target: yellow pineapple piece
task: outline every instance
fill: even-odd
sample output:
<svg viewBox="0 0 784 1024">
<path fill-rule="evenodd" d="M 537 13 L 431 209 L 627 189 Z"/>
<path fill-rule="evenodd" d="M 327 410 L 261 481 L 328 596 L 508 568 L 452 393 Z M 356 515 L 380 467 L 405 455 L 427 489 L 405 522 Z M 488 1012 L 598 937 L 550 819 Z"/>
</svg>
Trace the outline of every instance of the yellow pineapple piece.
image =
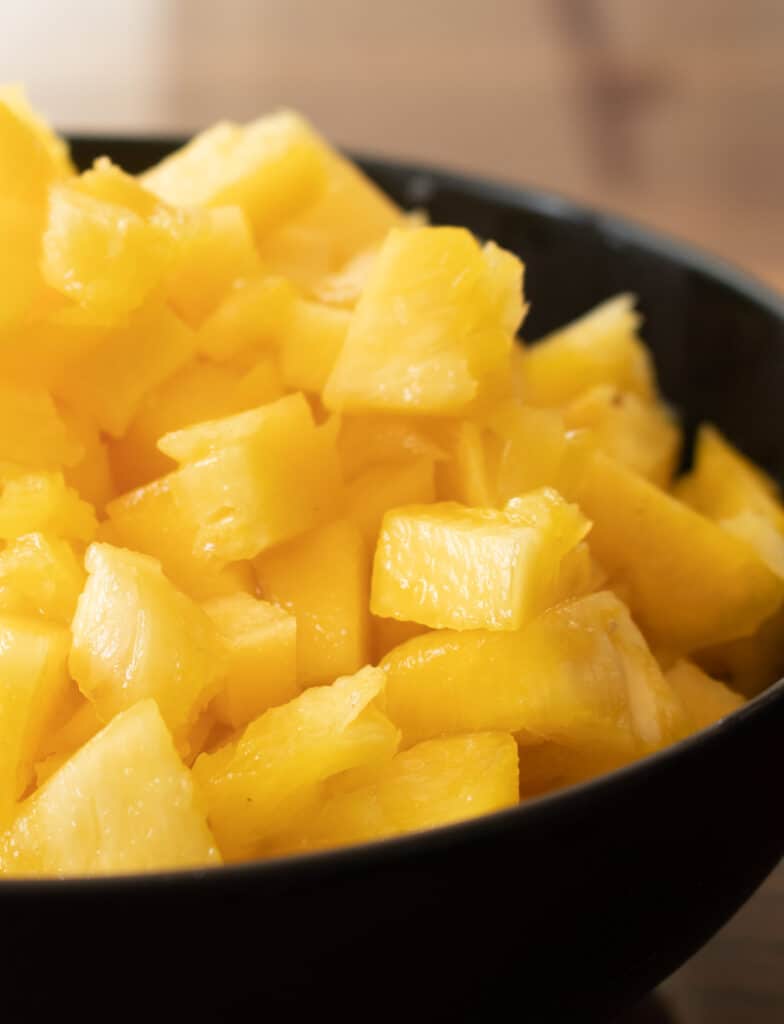
<svg viewBox="0 0 784 1024">
<path fill-rule="evenodd" d="M 35 469 L 56 469 L 66 465 L 74 465 L 82 457 L 82 449 L 77 439 L 69 432 L 48 392 L 41 388 L 0 380 L 0 460 L 8 460 Z"/>
<path fill-rule="evenodd" d="M 79 495 L 93 506 L 100 515 L 103 511 L 105 505 L 115 494 L 115 483 L 110 465 L 108 448 L 96 423 L 87 415 L 64 406 L 60 406 L 58 412 L 69 433 L 81 448 L 82 454 L 78 461 L 63 470 L 65 482 L 77 491 Z"/>
<path fill-rule="evenodd" d="M 693 663 L 685 660 L 679 660 L 666 674 L 666 678 L 681 701 L 693 732 L 707 727 L 736 710 L 744 704 L 744 698 L 719 681 L 712 678 Z"/>
<path fill-rule="evenodd" d="M 177 247 L 172 264 L 168 268 L 164 288 L 169 302 L 180 317 L 196 330 L 229 293 L 243 281 L 258 275 L 261 267 L 249 223 L 242 209 L 237 206 L 219 206 L 207 208 L 193 207 L 180 211 L 176 227 Z"/>
<path fill-rule="evenodd" d="M 564 410 L 564 423 L 568 429 L 589 429 L 594 442 L 608 455 L 663 488 L 669 486 L 679 458 L 682 438 L 674 417 L 663 404 L 647 401 L 630 392 L 623 392 L 605 384 L 592 389 L 571 402 Z"/>
<path fill-rule="evenodd" d="M 381 242 L 390 229 L 404 223 L 402 212 L 360 169 L 320 140 L 326 176 L 325 187 L 317 201 L 288 224 L 261 241 L 261 251 L 264 262 L 296 282 L 299 286 L 315 292 L 329 275 L 343 269 L 352 258 Z"/>
<path fill-rule="evenodd" d="M 20 798 L 31 781 L 33 764 L 44 736 L 68 699 L 70 683 L 67 671 L 69 635 L 66 627 L 38 619 L 1 613 L 0 618 L 0 828 L 8 816 L 15 801 Z"/>
<path fill-rule="evenodd" d="M 190 774 L 182 763 L 154 701 L 145 699 L 119 715 L 72 757 L 22 806 L 19 816 L 0 842 L 0 874 L 49 876 L 98 875 L 201 866 L 220 863 L 220 857 L 196 795 Z"/>
<path fill-rule="evenodd" d="M 561 561 L 585 536 L 591 526 L 578 509 L 549 488 L 510 500 L 503 510 L 470 508 L 453 503 L 403 507 L 389 511 L 384 518 L 374 560 L 370 610 L 377 615 L 418 622 L 433 628 L 516 630 L 551 603 L 555 595 Z"/>
<path fill-rule="evenodd" d="M 0 610 L 17 614 L 37 616 L 67 625 L 71 620 L 84 582 L 85 574 L 71 544 L 59 538 L 40 533 L 30 533 L 10 541 L 0 553 Z"/>
<path fill-rule="evenodd" d="M 447 422 L 442 438 L 446 434 L 447 459 L 438 464 L 436 477 L 438 497 L 442 500 L 455 501 L 474 507 L 494 507 L 498 504 L 497 487 L 497 477 L 499 452 L 489 431 L 479 423 L 469 420 Z"/>
<path fill-rule="evenodd" d="M 300 690 L 297 680 L 297 619 L 279 607 L 241 592 L 210 600 L 202 605 L 223 639 L 227 654 L 224 683 L 212 706 L 218 718 L 233 728 L 240 728 L 271 707 L 285 703 L 297 696 Z"/>
<path fill-rule="evenodd" d="M 197 335 L 198 350 L 205 356 L 215 361 L 226 361 L 250 351 L 255 355 L 259 349 L 271 349 L 276 339 L 287 331 L 297 299 L 295 288 L 285 278 L 264 274 L 240 280 L 200 326 Z"/>
<path fill-rule="evenodd" d="M 437 461 L 444 461 L 448 456 L 447 451 L 416 418 L 408 417 L 372 415 L 366 416 L 348 416 L 341 417 L 338 446 L 344 477 L 350 481 L 369 469 L 374 469 L 378 464 L 401 463 L 413 458 L 424 457 Z"/>
<path fill-rule="evenodd" d="M 61 472 L 21 473 L 0 481 L 0 540 L 8 541 L 26 534 L 37 532 L 86 543 L 92 539 L 96 530 L 96 519 L 93 507 L 80 498 L 74 489 L 66 485 Z"/>
<path fill-rule="evenodd" d="M 771 682 L 784 676 L 784 605 L 752 634 L 746 637 L 708 648 L 694 655 L 703 669 L 727 683 L 731 688 L 747 697 L 753 697 L 769 686 Z"/>
<path fill-rule="evenodd" d="M 39 128 L 19 105 L 18 96 L 0 95 L 0 232 L 4 240 L 0 255 L 0 278 L 3 282 L 0 298 L 0 329 L 19 324 L 27 314 L 42 284 L 39 266 L 42 233 L 46 218 L 48 186 L 62 173 L 42 137 Z"/>
<path fill-rule="evenodd" d="M 357 524 L 371 550 L 375 548 L 384 514 L 391 509 L 411 505 L 424 505 L 435 501 L 434 461 L 427 457 L 411 458 L 407 462 L 383 464 L 367 469 L 346 486 L 346 516 Z"/>
<path fill-rule="evenodd" d="M 341 351 L 351 320 L 351 314 L 344 310 L 336 309 L 319 303 L 298 299 L 292 306 L 290 316 L 277 341 L 282 378 L 286 386 L 291 389 L 319 393 L 323 390 Z"/>
<path fill-rule="evenodd" d="M 518 803 L 518 755 L 516 743 L 510 735 L 502 732 L 482 732 L 427 741 L 397 755 L 377 769 L 372 780 L 349 791 L 328 796 L 316 813 L 302 825 L 301 831 L 288 835 L 280 845 L 288 851 L 314 849 L 370 841 L 458 822 L 513 806 Z"/>
<path fill-rule="evenodd" d="M 413 639 L 390 652 L 380 665 L 387 672 L 387 710 L 392 720 L 402 729 L 404 746 L 439 735 L 487 730 L 526 731 L 538 737 L 604 755 L 640 756 L 683 735 L 682 710 L 622 601 L 607 591 L 556 606 L 515 632 L 467 631 L 436 631 Z"/>
<path fill-rule="evenodd" d="M 507 368 L 514 335 L 522 319 L 522 266 L 517 258 L 489 244 L 482 249 L 470 233 L 462 228 L 422 228 L 392 230 L 383 243 L 364 291 L 354 313 L 344 345 L 323 393 L 326 406 L 337 411 L 413 412 L 432 415 L 458 413 L 470 406 L 484 383 Z"/>
<path fill-rule="evenodd" d="M 316 426 L 308 403 L 300 393 L 225 419 L 205 422 L 168 434 L 159 441 L 160 450 L 183 465 L 178 471 L 109 505 L 109 514 L 122 533 L 129 530 L 126 542 L 147 551 L 134 528 L 134 519 L 159 516 L 168 492 L 172 497 L 172 515 L 179 518 L 175 526 L 195 557 L 219 565 L 252 557 L 269 547 L 308 529 L 333 514 L 340 496 L 341 481 L 335 444 L 337 422 Z"/>
<path fill-rule="evenodd" d="M 257 236 L 261 236 L 283 223 L 315 200 L 325 186 L 325 171 L 321 144 L 307 122 L 293 112 L 280 111 L 243 126 L 222 121 L 201 133 L 176 152 L 142 175 L 143 184 L 166 202 L 184 206 L 217 206 L 236 205 L 242 208 Z"/>
<path fill-rule="evenodd" d="M 33 308 L 23 323 L 0 333 L 0 374 L 9 382 L 13 381 L 35 388 L 53 389 L 69 367 L 97 349 L 110 332 L 109 327 L 93 314 L 78 307 L 66 304 L 63 299 L 63 306 L 47 309 L 42 305 Z"/>
<path fill-rule="evenodd" d="M 118 489 L 122 492 L 133 489 L 175 469 L 177 464 L 157 448 L 157 442 L 163 435 L 203 421 L 216 419 L 249 409 L 282 396 L 282 388 L 275 388 L 275 379 L 270 375 L 264 376 L 262 371 L 253 377 L 227 366 L 196 360 L 183 368 L 146 396 L 125 434 L 111 444 L 111 465 Z"/>
<path fill-rule="evenodd" d="M 776 576 L 748 545 L 622 465 L 597 452 L 591 463 L 576 497 L 583 511 L 592 520 L 591 548 L 613 579 L 627 587 L 632 612 L 652 642 L 681 654 L 750 634 L 781 605 L 784 594 L 784 581 Z"/>
<path fill-rule="evenodd" d="M 652 360 L 637 334 L 642 319 L 634 309 L 634 296 L 624 294 L 608 300 L 573 322 L 547 336 L 525 351 L 523 359 L 516 364 L 523 377 L 520 386 L 524 400 L 535 405 L 562 405 L 594 387 L 605 385 L 652 399 L 655 393 L 655 381 Z"/>
<path fill-rule="evenodd" d="M 123 182 L 124 173 L 105 161 L 83 178 L 74 178 L 55 185 L 50 189 L 48 219 L 43 237 L 41 270 L 46 284 L 72 301 L 115 322 L 139 306 L 159 283 L 172 260 L 175 242 L 169 226 L 155 217 L 155 197 L 150 196 L 148 209 L 138 212 L 143 201 L 136 193 L 145 193 L 134 179 Z"/>
<path fill-rule="evenodd" d="M 66 369 L 55 388 L 57 395 L 70 405 L 91 416 L 101 429 L 116 438 L 123 435 L 147 395 L 188 362 L 194 354 L 195 342 L 193 333 L 164 305 L 152 304 L 141 309 L 131 318 L 127 325 L 112 331 L 98 347 Z"/>
<path fill-rule="evenodd" d="M 310 688 L 286 705 L 268 710 L 248 726 L 237 741 L 197 759 L 192 772 L 207 802 L 209 820 L 225 858 L 235 860 L 263 851 L 265 844 L 292 827 L 299 817 L 317 805 L 323 783 L 332 776 L 352 768 L 386 760 L 395 753 L 400 734 L 375 704 L 384 689 L 384 672 L 368 667 L 350 677 L 340 678 L 330 686 Z"/>
<path fill-rule="evenodd" d="M 286 544 L 264 553 L 254 562 L 261 595 L 291 612 L 297 620 L 297 678 L 302 686 L 328 682 L 338 676 L 354 673 L 369 660 L 369 620 L 368 616 L 369 558 L 359 527 L 347 520 L 341 519 L 317 528 Z"/>
<path fill-rule="evenodd" d="M 36 140 L 47 156 L 51 177 L 71 177 L 75 172 L 70 156 L 67 142 L 53 131 L 49 125 L 30 105 L 23 86 L 15 83 L 0 85 L 0 102 L 9 109 Z"/>
<path fill-rule="evenodd" d="M 199 714 L 216 693 L 224 668 L 223 648 L 218 632 L 205 612 L 166 578 L 157 562 L 148 556 L 103 544 L 93 544 L 87 551 L 85 561 L 88 577 L 72 623 L 73 642 L 69 662 L 70 670 L 82 693 L 92 701 L 104 721 L 143 698 L 154 697 L 169 728 L 178 742 L 184 744 L 189 730 Z"/>
</svg>

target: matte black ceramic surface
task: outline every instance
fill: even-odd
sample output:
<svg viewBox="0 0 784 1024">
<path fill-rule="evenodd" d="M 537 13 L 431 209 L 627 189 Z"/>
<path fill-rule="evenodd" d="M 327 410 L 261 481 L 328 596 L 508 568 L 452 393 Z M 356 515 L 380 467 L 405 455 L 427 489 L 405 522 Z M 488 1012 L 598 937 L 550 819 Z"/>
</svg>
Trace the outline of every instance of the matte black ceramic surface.
<svg viewBox="0 0 784 1024">
<path fill-rule="evenodd" d="M 784 685 L 778 684 L 725 722 L 645 762 L 591 784 L 465 825 L 337 853 L 200 873 L 82 882 L 0 882 L 0 967 L 5 1020 L 38 1020 L 46 1012 L 113 1019 L 244 1020 L 358 1019 L 575 1021 L 606 1019 L 664 978 L 713 934 L 762 881 L 784 852 L 781 781 L 784 776 Z M 534 337 L 622 289 L 638 294 L 665 394 L 682 410 L 688 425 L 711 418 L 752 456 L 784 479 L 784 435 L 779 416 L 784 379 L 784 302 L 714 261 L 616 219 L 587 212 L 559 199 L 392 163 L 365 161 L 368 171 L 403 204 L 426 206 L 436 222 L 462 223 L 518 252 L 527 262 L 526 289 L 534 305 L 525 332 Z M 80 164 L 105 151 L 131 170 L 140 170 L 168 150 L 172 142 L 80 140 L 73 147 Z"/>
</svg>

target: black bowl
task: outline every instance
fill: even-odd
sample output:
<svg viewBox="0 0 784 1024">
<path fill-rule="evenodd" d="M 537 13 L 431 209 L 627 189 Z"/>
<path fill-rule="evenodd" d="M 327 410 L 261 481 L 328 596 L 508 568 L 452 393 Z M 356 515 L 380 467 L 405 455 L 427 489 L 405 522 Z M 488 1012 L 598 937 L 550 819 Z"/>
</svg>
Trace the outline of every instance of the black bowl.
<svg viewBox="0 0 784 1024">
<path fill-rule="evenodd" d="M 39 1019 L 43 1012 L 94 1016 L 229 1020 L 251 1009 L 268 1020 L 340 1016 L 344 1019 L 476 1020 L 505 1012 L 527 1021 L 587 1021 L 609 1017 L 653 987 L 701 946 L 745 901 L 784 854 L 784 833 L 780 781 L 784 775 L 784 681 L 717 726 L 611 776 L 466 824 L 343 851 L 215 870 L 119 879 L 0 883 L 0 964 L 6 977 L 2 996 L 9 1019 Z M 527 289 L 534 307 L 526 329 L 534 337 L 622 289 L 638 293 L 664 392 L 683 412 L 687 427 L 708 418 L 779 478 L 784 477 L 784 435 L 778 417 L 784 386 L 784 303 L 765 289 L 713 260 L 619 219 L 579 208 L 561 199 L 408 165 L 365 159 L 368 172 L 403 205 L 426 206 L 435 222 L 461 223 L 519 253 L 527 263 Z M 141 170 L 173 147 L 173 140 L 82 139 L 73 144 L 80 165 L 106 151 L 130 170 Z"/>
</svg>

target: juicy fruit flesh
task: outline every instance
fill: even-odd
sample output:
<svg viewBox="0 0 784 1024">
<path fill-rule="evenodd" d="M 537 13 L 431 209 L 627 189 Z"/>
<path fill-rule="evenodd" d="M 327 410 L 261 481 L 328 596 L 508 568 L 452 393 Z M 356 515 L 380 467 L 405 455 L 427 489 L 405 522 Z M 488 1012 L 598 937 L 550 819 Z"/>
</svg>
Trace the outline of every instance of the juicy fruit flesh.
<svg viewBox="0 0 784 1024">
<path fill-rule="evenodd" d="M 0 387 L 0 874 L 63 876 L 192 867 L 374 840 L 464 820 L 609 772 L 731 714 L 750 695 L 784 672 L 784 510 L 776 484 L 709 425 L 699 431 L 693 471 L 675 479 L 683 431 L 660 397 L 632 295 L 618 295 L 532 346 L 515 341 L 527 309 L 519 257 L 456 226 L 429 226 L 425 212 L 405 213 L 296 114 L 282 111 L 246 125 L 219 123 L 138 178 L 102 157 L 83 173 L 17 89 L 0 88 Z"/>
</svg>

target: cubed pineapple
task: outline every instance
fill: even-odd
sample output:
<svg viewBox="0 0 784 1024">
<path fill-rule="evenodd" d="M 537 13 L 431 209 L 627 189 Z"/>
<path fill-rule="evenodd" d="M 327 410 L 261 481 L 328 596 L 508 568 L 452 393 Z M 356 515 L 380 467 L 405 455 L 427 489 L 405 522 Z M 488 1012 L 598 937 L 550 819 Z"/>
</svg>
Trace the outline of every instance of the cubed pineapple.
<svg viewBox="0 0 784 1024">
<path fill-rule="evenodd" d="M 127 325 L 110 332 L 97 348 L 70 365 L 64 372 L 55 387 L 56 394 L 68 404 L 90 415 L 99 426 L 113 437 L 123 436 L 145 397 L 190 360 L 195 353 L 195 335 L 165 305 L 153 303 L 142 308 L 132 316 Z"/>
<path fill-rule="evenodd" d="M 288 851 L 314 849 L 375 840 L 461 821 L 513 806 L 518 802 L 518 754 L 516 742 L 508 733 L 482 732 L 427 741 L 399 754 L 378 768 L 372 781 L 353 789 L 328 796 L 316 813 L 297 830 L 285 837 L 280 846 Z"/>
<path fill-rule="evenodd" d="M 638 336 L 641 318 L 634 308 L 634 296 L 623 294 L 604 302 L 567 326 L 550 334 L 525 351 L 524 358 L 515 364 L 522 375 L 521 392 L 525 401 L 537 405 L 562 405 L 596 386 L 605 385 L 652 399 L 655 393 L 655 378 L 651 357 Z"/>
<path fill-rule="evenodd" d="M 367 469 L 346 486 L 346 514 L 360 529 L 371 551 L 375 549 L 384 514 L 389 510 L 408 505 L 422 505 L 435 502 L 434 462 L 432 458 L 418 457 L 399 463 L 382 464 Z"/>
<path fill-rule="evenodd" d="M 50 191 L 48 219 L 43 237 L 41 270 L 47 285 L 84 308 L 106 317 L 108 322 L 116 322 L 138 307 L 160 282 L 173 257 L 175 240 L 168 225 L 149 215 L 137 212 L 139 204 L 133 190 L 144 191 L 133 178 L 122 183 L 123 172 L 109 165 L 93 170 L 93 183 L 74 178 L 53 186 Z"/>
<path fill-rule="evenodd" d="M 220 691 L 212 704 L 218 718 L 235 729 L 242 727 L 271 707 L 286 703 L 301 691 L 297 681 L 297 619 L 279 607 L 240 592 L 210 600 L 203 606 L 223 640 L 226 651 L 226 663 Z"/>
<path fill-rule="evenodd" d="M 326 185 L 318 200 L 290 223 L 261 241 L 261 251 L 264 261 L 309 291 L 317 289 L 325 276 L 342 268 L 355 256 L 380 243 L 391 229 L 403 223 L 403 215 L 397 206 L 355 165 L 335 152 L 321 140 L 326 178 Z"/>
<path fill-rule="evenodd" d="M 564 410 L 564 422 L 568 430 L 588 429 L 594 442 L 608 455 L 663 488 L 668 488 L 677 465 L 682 441 L 681 434 L 673 415 L 663 404 L 646 400 L 631 392 L 623 392 L 605 384 L 592 389 L 571 402 Z"/>
<path fill-rule="evenodd" d="M 12 828 L 0 839 L 0 874 L 57 876 L 113 874 L 220 864 L 220 858 L 194 789 L 190 774 L 178 756 L 154 700 L 143 700 L 118 716 L 71 758 L 24 804 Z"/>
<path fill-rule="evenodd" d="M 76 437 L 68 431 L 49 393 L 42 388 L 0 380 L 0 459 L 18 463 L 31 469 L 56 469 L 77 463 L 84 453 Z"/>
<path fill-rule="evenodd" d="M 515 333 L 523 317 L 522 266 L 517 258 L 488 244 L 483 249 L 466 229 L 449 227 L 423 227 L 389 232 L 353 316 L 344 345 L 323 393 L 326 407 L 339 411 L 413 412 L 432 415 L 458 413 L 471 405 L 485 383 L 507 367 Z"/>
<path fill-rule="evenodd" d="M 387 672 L 387 710 L 392 720 L 402 729 L 404 746 L 439 735 L 488 730 L 518 731 L 601 754 L 634 756 L 659 747 L 683 734 L 681 707 L 621 600 L 609 592 L 600 592 L 550 609 L 517 632 L 437 631 L 415 638 L 390 652 L 380 665 Z"/>
<path fill-rule="evenodd" d="M 69 177 L 75 173 L 66 140 L 55 133 L 49 125 L 33 108 L 30 104 L 23 87 L 18 84 L 5 84 L 0 87 L 0 103 L 12 112 L 27 132 L 35 139 L 46 155 L 49 169 L 49 175 L 53 178 Z"/>
<path fill-rule="evenodd" d="M 10 541 L 0 553 L 0 610 L 28 616 L 38 616 L 66 625 L 70 623 L 86 576 L 70 542 L 41 533 L 30 533 Z"/>
<path fill-rule="evenodd" d="M 142 183 L 165 201 L 182 206 L 215 206 L 236 205 L 242 208 L 257 236 L 262 236 L 303 210 L 319 196 L 325 185 L 325 170 L 322 146 L 307 122 L 294 113 L 283 111 L 262 118 L 245 126 L 222 122 L 199 134 L 182 148 L 142 175 Z"/>
<path fill-rule="evenodd" d="M 216 419 L 249 409 L 282 396 L 282 388 L 275 389 L 275 378 L 268 373 L 266 383 L 262 372 L 252 378 L 233 367 L 197 360 L 189 364 L 147 395 L 123 437 L 111 444 L 111 462 L 114 479 L 121 493 L 142 485 L 175 469 L 175 462 L 158 449 L 157 442 L 163 435 L 203 421 Z"/>
<path fill-rule="evenodd" d="M 781 605 L 784 594 L 784 581 L 775 575 L 749 546 L 621 464 L 598 452 L 591 461 L 576 497 L 585 514 L 593 521 L 590 546 L 613 579 L 627 587 L 631 610 L 652 642 L 680 654 L 750 634 Z"/>
<path fill-rule="evenodd" d="M 297 619 L 297 677 L 302 686 L 328 682 L 339 676 L 355 672 L 369 660 L 369 628 L 368 605 L 369 581 L 369 555 L 359 528 L 349 520 L 341 519 L 317 528 L 286 544 L 265 553 L 254 561 L 261 595 L 290 611 Z"/>
<path fill-rule="evenodd" d="M 22 473 L 0 482 L 0 539 L 8 541 L 32 532 L 37 532 L 86 543 L 92 539 L 96 530 L 96 518 L 92 506 L 80 498 L 73 488 L 66 485 L 61 472 Z"/>
<path fill-rule="evenodd" d="M 46 733 L 67 702 L 71 683 L 66 670 L 70 636 L 66 627 L 34 618 L 4 614 L 0 615 L 0 828 L 9 814 L 14 802 L 20 798 L 32 779 L 33 762 Z"/>
<path fill-rule="evenodd" d="M 343 473 L 346 480 L 353 480 L 367 470 L 373 469 L 379 464 L 401 463 L 413 458 L 424 457 L 441 462 L 448 457 L 448 452 L 431 434 L 420 420 L 410 417 L 370 415 L 366 416 L 342 416 L 338 439 L 338 446 Z"/>
<path fill-rule="evenodd" d="M 384 690 L 384 672 L 368 666 L 352 677 L 341 678 L 328 687 L 313 687 L 282 707 L 272 708 L 249 725 L 238 740 L 212 753 L 200 756 L 193 767 L 194 777 L 207 801 L 210 822 L 224 856 L 233 860 L 262 852 L 266 843 L 291 828 L 302 814 L 312 812 L 321 794 L 321 784 L 332 776 L 355 767 L 382 761 L 394 755 L 400 737 L 396 729 L 374 703 Z"/>
<path fill-rule="evenodd" d="M 510 500 L 502 510 L 469 508 L 455 503 L 403 507 L 388 512 L 384 517 L 374 560 L 370 610 L 376 615 L 418 622 L 433 628 L 515 630 L 550 604 L 556 595 L 561 561 L 585 536 L 591 526 L 578 509 L 549 488 Z"/>
<path fill-rule="evenodd" d="M 697 731 L 707 727 L 741 707 L 745 701 L 743 697 L 718 680 L 712 678 L 693 663 L 685 660 L 679 660 L 666 674 L 666 678 L 681 701 L 692 731 Z"/>
<path fill-rule="evenodd" d="M 93 702 L 104 721 L 145 697 L 154 697 L 177 742 L 184 745 L 189 730 L 200 712 L 217 692 L 225 667 L 222 641 L 212 621 L 198 605 L 181 592 L 165 577 L 158 562 L 148 556 L 103 544 L 93 544 L 86 553 L 85 565 L 89 575 L 72 623 L 73 642 L 69 662 L 71 672 L 81 691 Z"/>
<path fill-rule="evenodd" d="M 287 331 L 297 299 L 295 288 L 284 278 L 266 274 L 258 274 L 239 281 L 201 325 L 197 334 L 197 342 L 200 353 L 213 360 L 226 361 L 249 352 L 254 354 L 261 349 L 271 349 L 275 341 Z"/>
<path fill-rule="evenodd" d="M 345 310 L 335 309 L 320 303 L 299 299 L 292 305 L 291 314 L 277 341 L 282 377 L 286 386 L 291 389 L 321 394 L 341 351 L 351 320 L 351 314 Z"/>
<path fill-rule="evenodd" d="M 167 270 L 164 289 L 169 302 L 180 317 L 196 330 L 238 284 L 259 274 L 261 267 L 250 226 L 243 210 L 237 206 L 219 206 L 209 208 L 191 207 L 186 210 L 180 209 L 176 226 L 177 246 L 172 263 Z"/>
<path fill-rule="evenodd" d="M 175 543 L 173 554 L 190 551 L 191 558 L 218 567 L 251 557 L 331 517 L 341 497 L 342 485 L 335 442 L 338 425 L 334 420 L 317 427 L 308 403 L 299 393 L 258 408 L 220 420 L 204 422 L 167 435 L 159 441 L 160 450 L 182 464 L 179 470 L 111 503 L 107 511 L 126 544 L 165 559 L 168 543 Z"/>
<path fill-rule="evenodd" d="M 110 465 L 108 447 L 97 425 L 89 415 L 74 410 L 66 406 L 60 406 L 58 411 L 70 435 L 80 446 L 82 453 L 78 461 L 63 470 L 65 482 L 77 491 L 82 498 L 94 506 L 98 513 L 102 514 L 105 505 L 115 494 L 115 483 Z"/>
</svg>

